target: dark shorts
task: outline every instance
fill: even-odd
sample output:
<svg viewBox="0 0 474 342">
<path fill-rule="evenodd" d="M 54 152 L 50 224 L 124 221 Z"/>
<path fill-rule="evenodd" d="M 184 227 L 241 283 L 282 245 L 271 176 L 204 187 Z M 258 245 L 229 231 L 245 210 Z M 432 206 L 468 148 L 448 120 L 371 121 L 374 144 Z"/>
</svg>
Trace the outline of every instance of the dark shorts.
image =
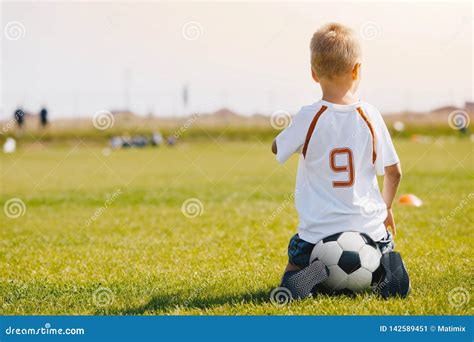
<svg viewBox="0 0 474 342">
<path fill-rule="evenodd" d="M 313 244 L 301 239 L 298 234 L 295 234 L 290 240 L 288 247 L 288 255 L 290 263 L 299 267 L 303 268 L 309 265 L 310 257 L 315 244 Z M 376 242 L 383 254 L 394 249 L 394 244 L 391 233 L 387 231 L 387 236 L 383 239 Z"/>
</svg>

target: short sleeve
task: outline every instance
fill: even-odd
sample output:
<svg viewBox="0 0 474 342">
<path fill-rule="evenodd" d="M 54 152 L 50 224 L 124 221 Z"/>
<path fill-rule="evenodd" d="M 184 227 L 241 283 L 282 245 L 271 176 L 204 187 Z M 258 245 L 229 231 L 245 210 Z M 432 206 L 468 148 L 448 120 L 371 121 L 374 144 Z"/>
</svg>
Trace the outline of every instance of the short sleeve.
<svg viewBox="0 0 474 342">
<path fill-rule="evenodd" d="M 384 175 L 384 168 L 396 164 L 400 162 L 400 161 L 392 141 L 390 134 L 384 121 L 380 113 L 377 113 L 377 121 L 375 125 L 376 145 L 376 151 L 377 155 L 375 164 L 376 168 L 377 175 Z"/>
<path fill-rule="evenodd" d="M 276 137 L 277 153 L 276 158 L 278 162 L 283 163 L 290 158 L 292 154 L 301 152 L 301 149 L 304 143 L 308 127 L 307 119 L 302 108 L 294 117 L 291 124 L 285 129 Z"/>
</svg>

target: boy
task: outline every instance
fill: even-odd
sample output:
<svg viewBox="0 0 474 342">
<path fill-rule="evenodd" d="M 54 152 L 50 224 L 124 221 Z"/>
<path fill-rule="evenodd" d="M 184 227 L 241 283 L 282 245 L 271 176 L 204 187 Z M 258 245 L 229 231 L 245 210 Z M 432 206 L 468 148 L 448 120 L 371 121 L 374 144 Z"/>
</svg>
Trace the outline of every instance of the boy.
<svg viewBox="0 0 474 342">
<path fill-rule="evenodd" d="M 295 202 L 299 217 L 298 233 L 291 238 L 288 249 L 289 261 L 286 267 L 281 286 L 288 287 L 294 297 L 304 297 L 310 294 L 315 285 L 327 278 L 327 270 L 318 260 L 309 266 L 310 255 L 315 244 L 323 238 L 344 231 L 357 231 L 366 233 L 379 244 L 384 255 L 381 261 L 385 271 L 383 296 L 407 295 L 409 287 L 408 276 L 399 254 L 391 251 L 393 247 L 392 236 L 397 232 L 391 207 L 402 176 L 400 162 L 381 114 L 372 106 L 357 99 L 355 93 L 359 85 L 361 72 L 361 55 L 359 43 L 349 28 L 335 22 L 321 27 L 313 36 L 310 44 L 312 77 L 322 88 L 322 99 L 311 105 L 303 107 L 295 116 L 291 125 L 278 135 L 272 145 L 272 151 L 280 163 L 284 162 L 294 153 L 300 153 L 296 183 Z M 383 191 L 381 195 L 376 175 L 384 175 Z"/>
</svg>

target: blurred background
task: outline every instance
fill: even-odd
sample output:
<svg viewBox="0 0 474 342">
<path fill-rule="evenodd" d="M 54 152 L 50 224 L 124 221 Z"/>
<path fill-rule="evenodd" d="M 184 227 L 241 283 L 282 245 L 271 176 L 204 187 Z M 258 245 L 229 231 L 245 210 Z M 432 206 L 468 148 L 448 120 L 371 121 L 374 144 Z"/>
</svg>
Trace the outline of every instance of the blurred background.
<svg viewBox="0 0 474 342">
<path fill-rule="evenodd" d="M 447 115 L 457 108 L 472 114 L 473 83 L 472 6 L 470 2 L 449 3 L 417 2 L 395 3 L 245 3 L 89 2 L 41 2 L 1 2 L 1 17 L 3 29 L 1 56 L 2 63 L 0 119 L 4 124 L 13 118 L 17 108 L 25 112 L 24 126 L 33 131 L 43 121 L 56 122 L 55 126 L 91 126 L 90 118 L 99 112 L 107 111 L 114 115 L 116 129 L 126 116 L 126 126 L 135 126 L 147 118 L 147 125 L 167 126 L 171 121 L 195 114 L 217 114 L 210 121 L 215 122 L 268 125 L 268 120 L 260 117 L 283 111 L 291 116 L 303 105 L 315 102 L 321 95 L 319 87 L 311 80 L 309 64 L 309 41 L 313 32 L 324 23 L 335 21 L 349 25 L 360 36 L 364 55 L 360 97 L 376 106 L 385 114 L 438 113 L 430 117 L 415 117 L 417 121 L 447 121 Z M 160 125 L 154 119 L 167 119 Z"/>
</svg>

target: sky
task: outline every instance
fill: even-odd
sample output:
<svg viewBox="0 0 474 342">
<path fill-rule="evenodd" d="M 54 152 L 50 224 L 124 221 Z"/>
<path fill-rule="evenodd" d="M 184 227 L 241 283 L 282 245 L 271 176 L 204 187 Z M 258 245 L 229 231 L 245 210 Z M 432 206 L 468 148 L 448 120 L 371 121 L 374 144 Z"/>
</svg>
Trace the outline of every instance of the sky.
<svg viewBox="0 0 474 342">
<path fill-rule="evenodd" d="M 363 52 L 362 75 L 359 97 L 386 113 L 406 110 L 423 111 L 450 104 L 461 106 L 473 98 L 473 2 L 403 2 L 397 3 L 285 2 L 195 3 L 111 1 L 103 2 L 36 1 L 32 2 L 2 2 L 0 6 L 2 35 L 1 50 L 0 119 L 10 118 L 15 108 L 20 105 L 30 112 L 38 112 L 43 105 L 48 107 L 51 119 L 93 116 L 96 111 L 129 109 L 143 115 L 176 116 L 213 111 L 223 107 L 248 115 L 258 112 L 269 114 L 278 110 L 297 111 L 300 107 L 317 101 L 321 96 L 320 87 L 311 79 L 309 60 L 309 41 L 314 31 L 323 24 L 334 21 L 350 26 L 360 37 Z M 189 95 L 188 105 L 184 106 L 182 92 L 186 84 Z"/>
</svg>

